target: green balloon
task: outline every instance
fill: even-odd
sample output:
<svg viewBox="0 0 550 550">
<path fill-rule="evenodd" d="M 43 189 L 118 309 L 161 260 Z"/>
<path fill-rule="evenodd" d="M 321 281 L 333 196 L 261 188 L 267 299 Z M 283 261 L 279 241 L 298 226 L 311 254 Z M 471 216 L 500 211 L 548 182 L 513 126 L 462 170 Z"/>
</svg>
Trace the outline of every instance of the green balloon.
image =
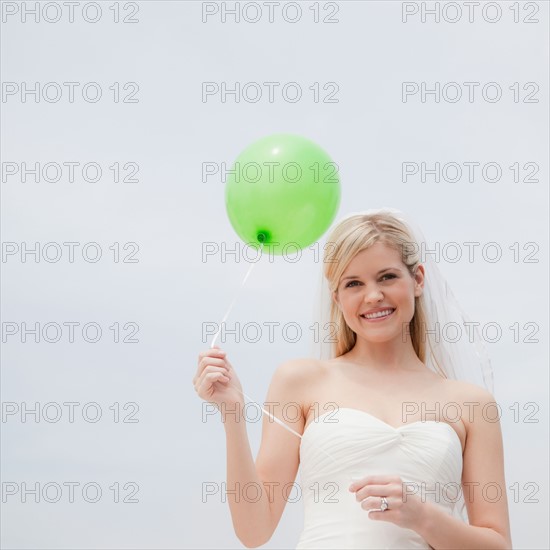
<svg viewBox="0 0 550 550">
<path fill-rule="evenodd" d="M 263 138 L 253 143 L 240 154 L 233 165 L 227 180 L 225 197 L 228 216 L 235 231 L 244 242 L 256 247 L 263 242 L 263 252 L 270 252 L 278 255 L 291 254 L 317 241 L 329 227 L 337 212 L 340 202 L 340 183 L 338 175 L 338 167 L 324 150 L 312 141 L 301 136 L 292 134 L 275 134 Z"/>
</svg>

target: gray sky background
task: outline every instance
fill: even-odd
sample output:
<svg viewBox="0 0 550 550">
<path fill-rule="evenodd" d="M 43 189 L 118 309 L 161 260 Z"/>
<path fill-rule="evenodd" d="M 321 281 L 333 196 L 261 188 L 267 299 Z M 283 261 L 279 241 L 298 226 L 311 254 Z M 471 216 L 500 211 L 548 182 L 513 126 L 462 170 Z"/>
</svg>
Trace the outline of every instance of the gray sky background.
<svg viewBox="0 0 550 550">
<path fill-rule="evenodd" d="M 409 212 L 433 244 L 480 242 L 474 260 L 443 261 L 439 265 L 465 310 L 482 325 L 493 322 L 503 328 L 500 340 L 486 343 L 495 369 L 495 396 L 501 406 L 513 548 L 548 548 L 548 2 L 521 3 L 499 2 L 501 19 L 490 24 L 479 6 L 471 23 L 465 9 L 457 23 L 421 17 L 422 4 L 433 9 L 434 2 L 319 2 L 321 20 L 335 11 L 336 23 L 314 23 L 313 2 L 301 2 L 302 14 L 294 24 L 286 22 L 277 8 L 271 24 L 265 6 L 259 23 L 221 21 L 221 11 L 202 22 L 202 2 L 114 2 L 103 2 L 97 23 L 92 8 L 75 7 L 73 24 L 61 2 L 59 22 L 22 18 L 23 3 L 3 2 L 1 69 L 2 239 L 2 486 L 1 545 L 12 549 L 109 548 L 239 548 L 226 502 L 218 494 L 202 501 L 203 484 L 226 481 L 225 435 L 217 416 L 201 421 L 202 405 L 191 384 L 200 351 L 209 347 L 212 337 L 202 338 L 203 323 L 220 322 L 250 265 L 241 257 L 203 256 L 203 245 L 244 247 L 230 225 L 225 208 L 224 185 L 219 175 L 202 180 L 203 162 L 231 163 L 246 146 L 263 136 L 280 132 L 298 133 L 320 144 L 339 166 L 343 197 L 335 222 L 350 212 L 389 206 Z M 220 340 L 248 395 L 261 404 L 276 366 L 289 358 L 309 356 L 314 292 L 321 266 L 309 248 L 296 263 L 264 257 L 254 268 L 227 323 L 299 323 L 303 336 L 293 344 L 277 330 L 271 343 L 266 329 L 258 342 Z M 202 82 L 268 82 L 299 82 L 304 97 L 292 104 L 277 92 L 273 104 L 264 96 L 256 103 L 201 96 Z M 79 167 L 71 183 L 66 168 L 58 182 L 20 178 L 23 163 L 98 163 L 103 175 L 95 184 L 84 180 Z M 402 83 L 478 82 L 472 103 L 465 97 L 454 103 L 416 95 L 402 101 Z M 465 171 L 458 182 L 402 178 L 402 162 L 459 163 Z M 295 548 L 303 523 L 302 501 L 288 505 L 268 548 Z M 72 344 L 66 325 L 57 343 L 21 339 L 22 324 L 78 323 Z M 63 414 L 57 422 L 21 420 L 21 409 L 36 404 L 59 403 Z M 21 500 L 22 484 L 65 488 L 58 502 Z M 21 248 L 58 242 L 63 255 L 56 263 L 21 255 Z M 468 182 L 465 162 L 496 163 L 502 170 L 500 181 L 485 181 L 478 167 L 474 182 Z M 58 102 L 21 95 L 21 88 L 58 82 L 63 93 Z M 314 102 L 310 85 L 337 83 L 336 103 Z M 94 504 L 83 500 L 81 487 L 88 482 L 102 487 L 102 497 Z M 481 255 L 481 247 L 490 241 L 502 248 L 502 259 L 492 263 Z M 82 419 L 83 404 L 98 402 L 103 416 L 96 423 Z M 96 344 L 84 341 L 81 327 L 96 322 L 103 332 Z M 101 88 L 102 98 L 94 104 L 82 98 L 83 85 L 92 82 Z M 486 102 L 480 90 L 491 81 L 502 87 L 502 98 Z M 249 422 L 248 430 L 254 457 L 260 444 L 261 422 Z M 82 258 L 85 243 L 98 243 L 103 256 L 95 263 Z M 138 182 L 113 182 L 114 162 L 128 178 L 135 162 Z M 65 82 L 79 82 L 71 104 Z M 117 322 L 121 338 L 139 339 L 137 343 L 114 342 Z M 74 263 L 62 242 L 76 242 Z M 121 497 L 138 499 L 135 503 L 115 502 L 116 483 Z M 78 402 L 72 423 L 65 402 Z M 66 482 L 79 482 L 71 503 Z M 117 402 L 121 417 L 138 422 L 113 421 Z M 121 97 L 137 102 L 113 101 L 117 86 Z M 520 182 L 514 182 L 513 164 L 518 163 Z M 514 101 L 513 83 L 518 83 L 519 101 Z M 44 16 L 55 20 L 55 5 Z M 532 91 L 537 103 L 524 103 Z M 404 8 L 412 14 L 403 22 Z"/>
</svg>

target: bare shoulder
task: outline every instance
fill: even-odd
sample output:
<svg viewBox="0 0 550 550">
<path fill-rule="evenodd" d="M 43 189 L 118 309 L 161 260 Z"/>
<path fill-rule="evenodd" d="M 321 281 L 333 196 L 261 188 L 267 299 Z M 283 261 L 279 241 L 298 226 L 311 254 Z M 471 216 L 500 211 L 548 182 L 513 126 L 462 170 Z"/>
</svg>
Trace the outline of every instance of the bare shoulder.
<svg viewBox="0 0 550 550">
<path fill-rule="evenodd" d="M 309 394 L 314 382 L 322 378 L 321 374 L 327 371 L 327 362 L 321 360 L 309 358 L 298 358 L 285 361 L 278 366 L 273 375 L 271 385 L 272 391 L 286 395 L 295 402 L 300 403 L 302 410 L 303 417 L 306 418 L 309 405 Z"/>
<path fill-rule="evenodd" d="M 478 385 L 469 382 L 458 380 L 447 380 L 446 382 L 452 386 L 454 391 L 461 399 L 485 403 L 496 402 L 493 394 L 486 389 Z"/>
<path fill-rule="evenodd" d="M 326 368 L 326 362 L 310 358 L 296 358 L 285 361 L 278 366 L 274 374 L 274 378 L 276 377 L 279 379 L 291 382 L 309 382 L 312 376 L 319 373 L 322 369 Z"/>
<path fill-rule="evenodd" d="M 459 407 L 462 419 L 466 426 L 481 418 L 494 418 L 499 416 L 499 408 L 493 394 L 485 388 L 469 382 L 457 380 L 445 380 L 444 383 L 447 393 L 447 402 Z"/>
</svg>

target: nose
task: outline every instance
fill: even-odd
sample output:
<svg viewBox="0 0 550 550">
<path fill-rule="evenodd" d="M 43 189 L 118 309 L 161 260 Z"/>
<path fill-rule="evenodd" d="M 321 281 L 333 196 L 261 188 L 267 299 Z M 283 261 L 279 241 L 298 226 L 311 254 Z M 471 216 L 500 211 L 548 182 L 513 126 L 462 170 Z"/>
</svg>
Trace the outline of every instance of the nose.
<svg viewBox="0 0 550 550">
<path fill-rule="evenodd" d="M 366 290 L 364 297 L 364 303 L 369 304 L 382 301 L 384 297 L 379 287 L 375 285 L 375 286 L 370 288 Z"/>
</svg>

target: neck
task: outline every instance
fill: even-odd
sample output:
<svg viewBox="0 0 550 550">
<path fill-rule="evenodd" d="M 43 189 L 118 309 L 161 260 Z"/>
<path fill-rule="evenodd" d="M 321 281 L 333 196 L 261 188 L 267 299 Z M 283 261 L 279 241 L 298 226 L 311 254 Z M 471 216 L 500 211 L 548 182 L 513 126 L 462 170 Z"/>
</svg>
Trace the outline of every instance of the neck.
<svg viewBox="0 0 550 550">
<path fill-rule="evenodd" d="M 384 372 L 398 372 L 419 370 L 425 367 L 416 354 L 410 341 L 403 342 L 399 339 L 391 342 L 367 342 L 359 337 L 353 349 L 345 355 L 346 359 L 362 365 L 368 366 L 369 370 Z"/>
</svg>

